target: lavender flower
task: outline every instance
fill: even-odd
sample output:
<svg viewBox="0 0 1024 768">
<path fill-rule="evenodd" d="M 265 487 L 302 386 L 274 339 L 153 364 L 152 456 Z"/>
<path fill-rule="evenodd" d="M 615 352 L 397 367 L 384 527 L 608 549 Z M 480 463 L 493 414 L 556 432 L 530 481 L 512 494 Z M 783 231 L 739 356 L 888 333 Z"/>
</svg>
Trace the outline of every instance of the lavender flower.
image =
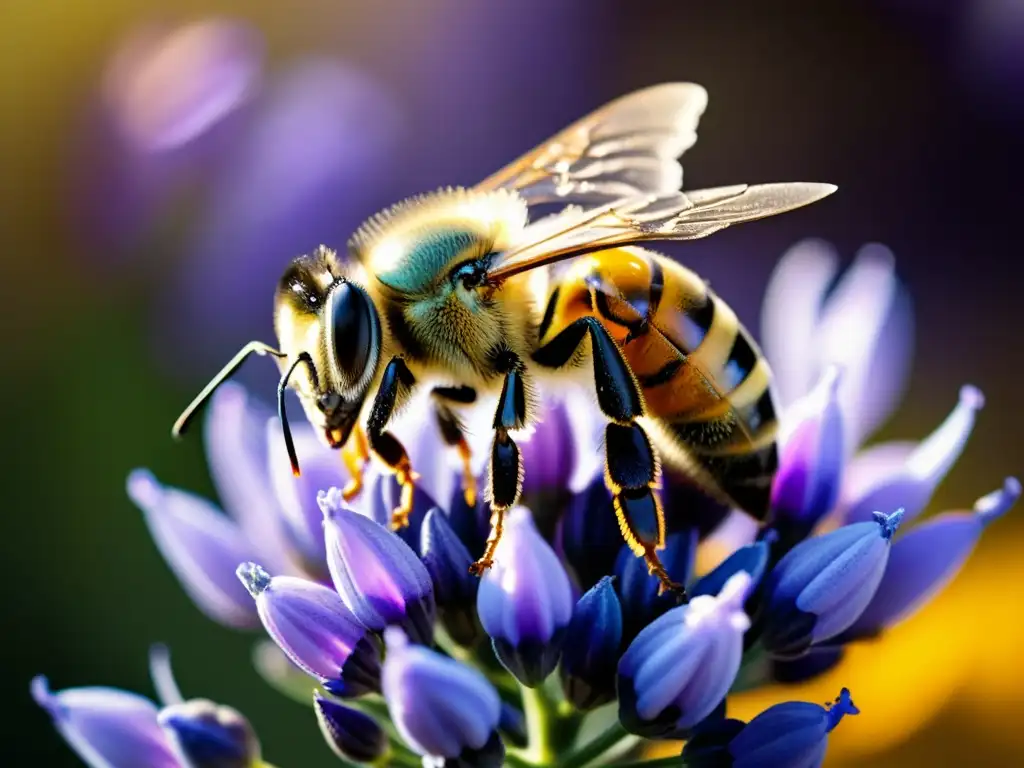
<svg viewBox="0 0 1024 768">
<path fill-rule="evenodd" d="M 202 499 L 162 486 L 144 470 L 132 474 L 128 492 L 142 509 L 159 547 L 196 603 L 219 622 L 244 627 L 259 621 L 271 639 L 257 646 L 257 667 L 278 689 L 309 703 L 310 675 L 319 685 L 312 708 L 329 748 L 346 760 L 441 766 L 498 766 L 505 759 L 537 765 L 607 765 L 636 758 L 622 728 L 646 739 L 686 737 L 686 764 L 810 768 L 821 763 L 832 727 L 856 710 L 845 690 L 830 708 L 793 701 L 770 708 L 747 723 L 726 717 L 731 691 L 768 683 L 810 680 L 835 667 L 851 643 L 877 636 L 921 607 L 954 576 L 987 526 L 1011 507 L 1022 491 L 1014 479 L 976 503 L 974 512 L 946 514 L 912 525 L 967 442 L 982 398 L 969 386 L 944 424 L 920 444 L 861 445 L 888 414 L 904 384 L 910 337 L 909 306 L 887 250 L 867 247 L 828 297 L 836 259 L 821 246 L 805 243 L 783 258 L 766 300 L 766 350 L 779 370 L 781 451 L 769 527 L 704 499 L 666 466 L 660 493 L 669 523 L 662 559 L 672 578 L 688 586 L 689 603 L 660 592 L 645 563 L 624 548 L 600 469 L 604 421 L 587 398 L 568 392 L 540 399 L 546 421 L 521 438 L 528 471 L 527 507 L 509 510 L 493 567 L 479 580 L 468 569 L 482 551 L 489 511 L 485 501 L 465 502 L 463 464 L 444 444 L 435 421 L 415 406 L 394 424 L 419 476 L 410 528 L 396 534 L 387 527 L 396 492 L 393 478 L 368 468 L 360 494 L 347 505 L 335 485 L 348 481 L 336 454 L 321 447 L 308 427 L 294 425 L 305 477 L 290 477 L 273 417 L 233 384 L 218 392 L 207 420 L 207 452 L 226 515 Z M 183 702 L 167 673 L 154 675 L 165 710 L 132 696 L 127 719 L 110 718 L 107 694 L 64 711 L 39 682 L 37 694 L 75 747 L 91 761 L 116 732 L 132 766 L 147 753 L 158 767 L 260 766 L 258 740 L 238 713 L 204 701 Z M 582 712 L 614 702 L 619 720 L 601 735 L 571 743 Z M 476 473 L 486 461 L 493 404 L 483 403 L 479 422 L 467 416 Z M 386 638 L 387 654 L 381 662 L 379 634 Z"/>
<path fill-rule="evenodd" d="M 345 505 L 338 489 L 332 489 L 318 498 L 323 514 L 329 570 L 335 586 L 345 604 L 358 620 L 368 627 L 379 631 L 390 625 L 401 625 L 418 642 L 428 643 L 431 639 L 435 605 L 430 575 L 413 550 L 381 525 L 357 513 Z"/>
<path fill-rule="evenodd" d="M 496 732 L 500 716 L 500 700 L 494 688 L 481 673 L 427 649 L 410 644 L 400 629 L 390 627 L 385 633 L 387 652 L 383 673 L 384 693 L 392 719 L 407 743 L 417 752 L 425 757 L 458 760 L 469 766 L 501 766 L 505 750 Z"/>
<path fill-rule="evenodd" d="M 751 586 L 750 576 L 741 572 L 730 578 L 717 597 L 706 595 L 693 598 L 687 605 L 671 610 L 646 627 L 629 646 L 618 665 L 619 717 L 628 729 L 641 735 L 667 736 L 695 726 L 713 711 L 725 697 L 738 672 L 742 655 L 742 637 L 751 624 L 742 607 Z"/>
<path fill-rule="evenodd" d="M 386 755 L 388 748 L 387 736 L 377 721 L 367 714 L 319 695 L 314 695 L 314 708 L 321 731 L 330 749 L 341 758 L 361 763 L 371 763 L 380 760 Z"/>
<path fill-rule="evenodd" d="M 269 635 L 297 666 L 309 674 L 320 679 L 328 689 L 340 695 L 353 696 L 379 689 L 379 659 L 377 644 L 334 591 L 317 583 L 286 576 L 272 577 L 258 565 L 250 562 L 238 565 L 237 576 L 255 600 L 260 618 Z"/>
<path fill-rule="evenodd" d="M 847 629 L 865 609 L 878 588 L 885 570 L 892 537 L 903 519 L 903 510 L 898 510 L 890 515 L 876 513 L 874 522 L 851 524 L 825 535 L 801 542 L 781 560 L 768 577 L 763 645 L 772 653 L 780 657 L 801 655 L 814 643 L 830 639 Z"/>
<path fill-rule="evenodd" d="M 573 596 L 569 579 L 556 554 L 537 532 L 528 509 L 519 507 L 506 514 L 505 533 L 495 555 L 495 565 L 482 577 L 477 600 L 477 608 L 483 628 L 491 638 L 495 654 L 505 667 L 524 685 L 537 686 L 554 670 L 558 662 L 565 631 L 572 614 Z"/>
</svg>

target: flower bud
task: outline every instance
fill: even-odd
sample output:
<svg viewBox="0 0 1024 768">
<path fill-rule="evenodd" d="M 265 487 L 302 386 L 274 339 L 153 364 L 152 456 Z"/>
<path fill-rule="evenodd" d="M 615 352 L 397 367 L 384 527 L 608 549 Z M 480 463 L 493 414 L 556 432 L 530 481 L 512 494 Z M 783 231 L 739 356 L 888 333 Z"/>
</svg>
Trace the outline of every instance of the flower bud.
<svg viewBox="0 0 1024 768">
<path fill-rule="evenodd" d="M 471 646 L 483 635 L 476 612 L 476 602 L 480 580 L 469 572 L 473 559 L 450 526 L 446 516 L 436 507 L 426 514 L 422 524 L 420 548 L 422 560 L 431 578 L 440 621 L 451 638 L 460 645 Z"/>
<path fill-rule="evenodd" d="M 185 766 L 189 768 L 251 768 L 260 758 L 260 744 L 252 727 L 243 715 L 233 708 L 216 704 L 212 701 L 197 699 L 169 706 L 159 712 L 158 721 Z"/>
<path fill-rule="evenodd" d="M 642 629 L 660 616 L 679 604 L 679 596 L 669 591 L 662 592 L 659 580 L 650 574 L 645 560 L 636 556 L 628 547 L 622 545 L 615 566 L 616 584 L 623 615 L 623 637 L 628 644 Z M 686 585 L 690 580 L 697 543 L 697 533 L 694 528 L 667 535 L 664 548 L 658 554 L 669 575 L 674 581 Z"/>
<path fill-rule="evenodd" d="M 388 743 L 387 736 L 377 721 L 372 717 L 360 711 L 319 695 L 314 695 L 314 710 L 323 736 L 329 748 L 341 758 L 361 763 L 371 763 L 380 759 L 388 752 Z"/>
<path fill-rule="evenodd" d="M 335 588 L 347 607 L 362 624 L 378 632 L 390 625 L 402 626 L 416 642 L 427 643 L 432 642 L 435 605 L 430 575 L 413 550 L 398 537 L 377 523 L 345 506 L 338 488 L 319 495 L 318 500 L 323 513 L 328 565 Z"/>
<path fill-rule="evenodd" d="M 742 608 L 751 586 L 750 576 L 742 571 L 732 576 L 717 596 L 703 595 L 694 598 L 687 604 L 669 611 L 645 628 L 629 646 L 618 665 L 619 718 L 628 731 L 647 737 L 667 737 L 681 734 L 699 723 L 721 704 L 738 673 L 743 649 L 743 635 L 750 623 Z"/>
<path fill-rule="evenodd" d="M 506 512 L 505 532 L 496 552 L 494 565 L 483 575 L 477 598 L 477 609 L 483 628 L 491 638 L 495 653 L 504 666 L 523 684 L 532 687 L 541 683 L 554 669 L 558 663 L 565 631 L 572 614 L 573 596 L 569 579 L 556 554 L 535 528 L 529 510 L 521 507 Z"/>
<path fill-rule="evenodd" d="M 875 513 L 875 521 L 848 525 L 824 535 L 803 541 L 787 553 L 771 572 L 767 578 L 762 643 L 768 652 L 780 658 L 790 658 L 802 655 L 812 645 L 832 638 L 846 630 L 865 609 L 877 590 L 888 561 L 891 539 L 903 517 L 902 509 L 890 515 Z"/>
<path fill-rule="evenodd" d="M 622 637 L 622 617 L 620 605 L 609 577 L 604 577 L 598 584 L 579 599 L 566 632 L 560 673 L 563 690 L 568 701 L 578 709 L 586 711 L 615 699 L 615 677 Z"/>
<path fill-rule="evenodd" d="M 357 696 L 367 692 L 379 690 L 379 649 L 375 640 L 365 627 L 356 619 L 334 591 L 317 583 L 293 577 L 283 576 L 272 577 L 256 563 L 244 563 L 238 567 L 238 577 L 250 592 L 255 601 L 259 615 L 268 634 L 299 668 L 322 681 L 336 695 Z"/>
</svg>

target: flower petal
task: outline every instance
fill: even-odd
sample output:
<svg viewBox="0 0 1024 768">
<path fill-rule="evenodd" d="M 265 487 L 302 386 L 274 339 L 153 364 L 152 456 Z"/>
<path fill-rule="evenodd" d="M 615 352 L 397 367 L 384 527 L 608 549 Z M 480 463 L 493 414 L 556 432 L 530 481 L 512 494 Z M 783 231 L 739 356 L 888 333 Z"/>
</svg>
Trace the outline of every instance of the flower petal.
<svg viewBox="0 0 1024 768">
<path fill-rule="evenodd" d="M 142 511 L 156 545 L 190 597 L 201 610 L 214 620 L 231 627 L 251 627 L 259 625 L 253 602 L 234 576 L 237 563 L 256 557 L 256 549 L 238 527 L 206 500 L 188 493 L 161 485 L 151 473 L 145 470 L 135 470 L 129 475 L 127 487 L 130 498 Z"/>
</svg>

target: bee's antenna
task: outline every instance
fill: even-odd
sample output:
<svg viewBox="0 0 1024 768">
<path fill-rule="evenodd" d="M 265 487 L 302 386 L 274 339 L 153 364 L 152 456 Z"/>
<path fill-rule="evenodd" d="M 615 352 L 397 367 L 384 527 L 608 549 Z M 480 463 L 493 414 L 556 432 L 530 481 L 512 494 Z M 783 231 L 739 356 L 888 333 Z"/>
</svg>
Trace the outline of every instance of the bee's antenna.
<svg viewBox="0 0 1024 768">
<path fill-rule="evenodd" d="M 290 377 L 296 368 L 303 363 L 308 365 L 315 389 L 318 389 L 316 370 L 312 360 L 308 353 L 302 352 L 296 358 L 283 375 L 278 386 L 278 411 L 286 447 L 293 475 L 299 477 L 301 473 L 295 448 L 286 412 L 285 397 Z"/>
<path fill-rule="evenodd" d="M 281 358 L 284 354 L 259 341 L 251 341 L 242 348 L 210 381 L 189 405 L 179 417 L 172 428 L 172 437 L 179 438 L 186 430 L 199 409 L 218 387 L 234 373 L 251 354 L 266 355 Z"/>
</svg>

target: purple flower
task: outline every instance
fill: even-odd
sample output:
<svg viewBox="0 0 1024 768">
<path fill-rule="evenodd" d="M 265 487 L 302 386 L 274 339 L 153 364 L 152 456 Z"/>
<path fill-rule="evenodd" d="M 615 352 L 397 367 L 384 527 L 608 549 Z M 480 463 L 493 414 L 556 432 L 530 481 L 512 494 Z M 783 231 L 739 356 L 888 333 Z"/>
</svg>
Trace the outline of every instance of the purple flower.
<svg viewBox="0 0 1024 768">
<path fill-rule="evenodd" d="M 328 565 L 335 587 L 345 604 L 360 622 L 371 629 L 379 631 L 390 625 L 403 626 L 417 642 L 431 643 L 435 608 L 433 590 L 429 573 L 417 556 L 402 540 L 379 524 L 345 506 L 339 489 L 321 493 L 318 499 L 324 518 Z"/>
<path fill-rule="evenodd" d="M 670 610 L 645 628 L 629 646 L 618 664 L 619 718 L 630 732 L 646 736 L 671 736 L 697 725 L 721 703 L 737 675 L 743 651 L 743 634 L 751 625 L 742 607 L 751 586 L 750 575 L 740 572 L 731 577 L 717 596 L 705 595 L 695 597 L 686 605 Z"/>
<path fill-rule="evenodd" d="M 776 525 L 785 524 L 805 536 L 823 516 L 832 510 L 838 498 L 845 461 L 845 451 L 842 414 L 837 397 L 841 372 L 833 367 L 827 369 L 814 390 L 787 410 L 784 418 L 790 433 L 783 438 L 779 466 L 772 489 L 772 508 Z"/>
<path fill-rule="evenodd" d="M 929 520 L 915 527 L 893 544 L 883 578 L 872 600 L 840 640 L 871 636 L 909 617 L 945 587 L 962 567 L 986 527 L 1009 510 L 1021 495 L 1021 484 L 1014 478 L 1008 478 L 1002 488 L 976 501 L 973 513 L 948 513 Z"/>
<path fill-rule="evenodd" d="M 405 741 L 418 753 L 426 757 L 458 759 L 471 766 L 501 766 L 504 755 L 504 748 L 496 732 L 500 716 L 500 699 L 494 688 L 480 672 L 426 648 L 411 644 L 400 630 L 390 627 L 384 632 L 387 651 L 383 671 L 383 691 L 392 720 Z"/>
<path fill-rule="evenodd" d="M 542 682 L 554 669 L 558 662 L 565 629 L 571 618 L 574 600 L 569 578 L 555 552 L 536 530 L 529 510 L 519 507 L 506 513 L 505 531 L 496 551 L 494 565 L 482 577 L 477 598 L 477 610 L 484 629 L 491 638 L 494 651 L 503 665 L 525 685 L 533 687 Z"/>
<path fill-rule="evenodd" d="M 248 720 L 236 710 L 207 700 L 198 699 L 168 706 L 159 713 L 158 721 L 183 763 L 190 768 L 250 768 L 260 760 L 260 743 Z"/>
<path fill-rule="evenodd" d="M 615 677 L 622 639 L 622 611 L 610 578 L 606 576 L 594 587 L 581 597 L 576 606 L 566 632 L 560 671 L 562 687 L 568 701 L 581 710 L 589 710 L 615 699 Z"/>
<path fill-rule="evenodd" d="M 848 454 L 886 420 L 906 387 L 913 336 L 912 314 L 906 293 L 895 275 L 893 254 L 881 244 L 866 245 L 859 251 L 853 264 L 831 289 L 838 270 L 838 256 L 829 244 L 812 239 L 795 244 L 780 260 L 767 287 L 762 308 L 762 346 L 772 367 L 782 404 L 787 407 L 808 392 L 829 366 L 838 366 L 844 373 L 837 397 L 843 414 L 845 441 Z"/>
<path fill-rule="evenodd" d="M 972 431 L 977 413 L 984 405 L 983 394 L 974 386 L 966 386 L 961 389 L 957 405 L 942 424 L 928 437 L 907 453 L 902 461 L 889 464 L 875 460 L 866 468 L 862 467 L 848 479 L 841 508 L 842 519 L 849 522 L 869 520 L 872 510 L 903 507 L 908 522 L 922 512 L 930 500 L 935 489 L 961 454 Z"/>
<path fill-rule="evenodd" d="M 261 621 L 269 635 L 297 666 L 322 681 L 328 689 L 340 695 L 353 696 L 379 689 L 379 654 L 376 642 L 333 590 L 316 583 L 289 576 L 272 577 L 257 564 L 249 562 L 238 565 L 237 576 L 255 600 Z"/>
<path fill-rule="evenodd" d="M 483 634 L 475 611 L 480 580 L 468 571 L 474 560 L 450 526 L 444 513 L 437 507 L 427 513 L 422 526 L 420 551 L 423 563 L 430 575 L 440 620 L 448 634 L 459 645 L 472 646 Z"/>
<path fill-rule="evenodd" d="M 623 545 L 622 536 L 614 509 L 611 495 L 607 488 L 602 475 L 598 475 L 582 490 L 572 497 L 562 517 L 559 532 L 559 540 L 562 552 L 580 587 L 586 591 L 606 575 L 612 572 Z"/>
<path fill-rule="evenodd" d="M 55 694 L 50 692 L 46 678 L 39 676 L 32 680 L 31 689 L 35 702 L 49 714 L 58 730 L 75 752 L 92 768 L 182 768 L 157 720 L 157 707 L 146 698 L 117 689 L 101 687 L 71 688 Z"/>
<path fill-rule="evenodd" d="M 901 509 L 889 515 L 876 512 L 874 521 L 848 525 L 825 535 L 803 541 L 788 552 L 770 573 L 766 583 L 765 621 L 761 641 L 769 652 L 780 658 L 800 656 L 812 645 L 832 638 L 849 628 L 871 601 L 882 579 L 889 556 L 891 539 L 904 517 Z"/>
<path fill-rule="evenodd" d="M 135 470 L 129 477 L 127 486 L 129 497 L 142 509 L 148 526 L 156 544 L 193 602 L 211 618 L 227 626 L 247 628 L 257 626 L 258 620 L 252 602 L 233 574 L 237 564 L 256 556 L 257 550 L 237 525 L 204 499 L 182 491 L 162 486 L 151 473 L 145 470 Z"/>
<path fill-rule="evenodd" d="M 775 768 L 816 768 L 821 765 L 826 751 L 828 735 L 846 715 L 858 715 L 859 711 L 851 700 L 849 691 L 844 688 L 831 707 L 826 708 L 816 704 L 801 702 L 785 702 L 771 707 L 755 717 L 728 743 L 727 752 L 732 759 L 732 768 L 759 768 L 766 765 Z"/>
<path fill-rule="evenodd" d="M 380 725 L 375 719 L 360 711 L 316 694 L 314 698 L 314 709 L 321 732 L 329 748 L 340 758 L 361 763 L 373 763 L 384 757 L 388 749 L 387 737 Z"/>
<path fill-rule="evenodd" d="M 670 592 L 661 592 L 661 585 L 658 579 L 650 574 L 644 558 L 639 558 L 626 546 L 620 544 L 620 552 L 615 564 L 616 586 L 622 606 L 625 642 L 630 642 L 643 628 L 678 604 L 678 596 Z M 693 528 L 666 536 L 665 547 L 659 554 L 669 576 L 675 581 L 684 585 L 689 582 L 697 545 L 697 532 Z"/>
</svg>

